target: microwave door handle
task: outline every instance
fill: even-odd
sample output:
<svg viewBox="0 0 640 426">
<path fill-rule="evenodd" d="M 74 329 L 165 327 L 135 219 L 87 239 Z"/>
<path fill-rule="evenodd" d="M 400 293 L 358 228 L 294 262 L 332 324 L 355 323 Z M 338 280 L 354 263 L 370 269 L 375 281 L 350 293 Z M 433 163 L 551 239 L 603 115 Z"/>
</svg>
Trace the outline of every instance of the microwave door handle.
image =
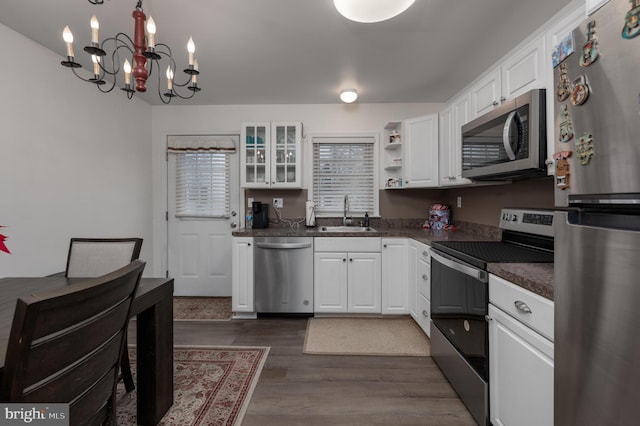
<svg viewBox="0 0 640 426">
<path fill-rule="evenodd" d="M 508 116 L 504 125 L 503 132 L 503 144 L 507 155 L 510 160 L 515 160 L 516 156 L 511 146 L 509 137 L 510 135 L 512 126 L 514 122 L 517 111 L 512 111 Z"/>
</svg>

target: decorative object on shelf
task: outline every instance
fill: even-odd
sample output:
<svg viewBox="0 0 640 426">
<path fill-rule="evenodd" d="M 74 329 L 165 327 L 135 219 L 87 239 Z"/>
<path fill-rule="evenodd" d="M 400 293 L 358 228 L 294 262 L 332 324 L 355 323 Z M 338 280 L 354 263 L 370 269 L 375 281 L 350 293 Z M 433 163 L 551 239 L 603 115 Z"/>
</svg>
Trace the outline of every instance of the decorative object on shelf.
<svg viewBox="0 0 640 426">
<path fill-rule="evenodd" d="M 403 181 L 399 178 L 388 178 L 386 182 L 385 183 L 385 187 L 388 188 L 402 188 Z"/>
<path fill-rule="evenodd" d="M 384 21 L 392 18 L 407 10 L 416 0 L 334 0 L 334 5 L 340 14 L 352 21 L 364 23 L 372 23 Z"/>
<path fill-rule="evenodd" d="M 392 130 L 389 134 L 389 143 L 399 143 L 401 142 L 401 138 L 399 133 L 395 130 Z"/>
<path fill-rule="evenodd" d="M 640 0 L 628 0 L 632 5 L 630 10 L 626 13 L 625 18 L 625 24 L 622 30 L 622 37 L 626 39 L 630 39 L 636 37 L 640 32 Z"/>
<path fill-rule="evenodd" d="M 583 47 L 583 52 L 580 58 L 579 64 L 583 67 L 588 67 L 598 59 L 599 55 L 598 41 L 595 35 L 595 20 L 588 23 L 587 41 Z"/>
<path fill-rule="evenodd" d="M 191 37 L 187 43 L 188 59 L 189 65 L 183 70 L 187 77 L 185 83 L 177 83 L 174 79 L 174 74 L 177 68 L 176 63 L 172 56 L 171 48 L 165 44 L 155 42 L 156 27 L 152 17 L 147 20 L 142 8 L 142 0 L 138 0 L 136 7 L 132 14 L 134 19 L 134 35 L 132 40 L 127 34 L 119 33 L 114 36 L 99 42 L 99 23 L 95 15 L 91 19 L 91 44 L 84 47 L 84 51 L 91 55 L 93 66 L 93 77 L 88 79 L 79 75 L 75 69 L 81 67 L 80 63 L 76 62 L 73 49 L 73 34 L 67 25 L 63 32 L 63 38 L 67 47 L 67 58 L 60 64 L 71 69 L 76 76 L 84 81 L 92 83 L 103 93 L 107 93 L 113 90 L 118 83 L 118 76 L 121 72 L 125 75 L 121 79 L 124 85 L 121 89 L 127 93 L 127 97 L 131 99 L 136 91 L 141 92 L 147 92 L 146 82 L 153 72 L 154 67 L 158 68 L 158 94 L 163 103 L 168 104 L 174 96 L 183 99 L 190 99 L 201 89 L 197 83 L 197 77 L 199 73 L 197 61 L 195 57 L 195 46 Z M 161 77 L 160 73 L 166 63 L 166 91 L 161 94 Z M 182 95 L 176 88 L 186 88 L 190 93 Z M 87 0 L 93 4 L 103 4 L 103 0 Z M 108 75 L 112 83 L 109 87 L 104 79 Z M 122 49 L 127 53 L 122 62 L 121 57 Z M 135 80 L 135 89 L 131 83 L 132 73 Z M 147 35 L 145 40 L 145 20 Z M 131 63 L 128 59 L 131 54 Z"/>
<path fill-rule="evenodd" d="M 581 164 L 584 165 L 588 165 L 591 159 L 595 155 L 593 144 L 593 138 L 591 133 L 585 133 L 580 137 L 576 141 L 576 147 L 578 154 L 577 154 Z"/>
<path fill-rule="evenodd" d="M 553 156 L 554 160 L 556 160 L 556 186 L 560 189 L 564 190 L 570 187 L 570 165 L 567 159 L 572 155 L 572 151 L 568 150 L 569 151 L 562 151 L 554 153 Z"/>
<path fill-rule="evenodd" d="M 11 254 L 4 242 L 7 238 L 5 235 L 1 234 L 0 235 L 0 251 L 4 252 L 8 254 Z M 0 228 L 3 228 L 5 226 L 0 226 Z"/>
<path fill-rule="evenodd" d="M 573 138 L 574 134 L 573 125 L 570 116 L 569 117 L 568 105 L 565 103 L 560 105 L 560 114 L 561 118 L 559 134 L 559 141 L 565 143 L 569 141 Z"/>
<path fill-rule="evenodd" d="M 358 94 L 356 89 L 343 89 L 340 94 L 340 99 L 345 103 L 352 103 L 358 98 Z"/>
</svg>

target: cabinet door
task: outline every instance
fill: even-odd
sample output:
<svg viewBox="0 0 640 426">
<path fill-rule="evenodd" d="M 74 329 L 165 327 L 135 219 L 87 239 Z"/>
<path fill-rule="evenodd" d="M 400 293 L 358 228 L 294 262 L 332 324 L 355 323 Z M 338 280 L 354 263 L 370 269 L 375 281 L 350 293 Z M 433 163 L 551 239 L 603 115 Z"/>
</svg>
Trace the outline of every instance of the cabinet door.
<svg viewBox="0 0 640 426">
<path fill-rule="evenodd" d="M 347 253 L 314 253 L 314 312 L 323 312 L 336 313 L 347 312 L 348 289 L 347 282 Z"/>
<path fill-rule="evenodd" d="M 270 185 L 270 159 L 271 155 L 270 148 L 270 140 L 271 136 L 270 123 L 243 123 L 241 131 L 241 186 L 247 188 L 268 188 Z"/>
<path fill-rule="evenodd" d="M 381 313 L 381 258 L 380 253 L 348 253 L 348 312 L 355 313 Z"/>
<path fill-rule="evenodd" d="M 272 123 L 271 128 L 271 188 L 302 188 L 301 177 L 302 176 L 301 169 L 302 160 L 301 145 L 301 123 L 297 122 L 289 123 Z"/>
<path fill-rule="evenodd" d="M 453 101 L 453 114 L 451 138 L 450 157 L 451 164 L 450 169 L 454 177 L 453 182 L 457 185 L 468 184 L 472 181 L 462 177 L 462 126 L 466 124 L 470 121 L 470 114 L 471 110 L 469 93 L 466 93 Z"/>
<path fill-rule="evenodd" d="M 418 321 L 418 288 L 417 275 L 418 251 L 417 242 L 413 241 L 409 241 L 408 248 L 408 254 L 407 258 L 408 266 L 407 270 L 408 274 L 407 280 L 408 284 L 408 305 L 410 314 L 414 320 Z"/>
<path fill-rule="evenodd" d="M 439 182 L 439 186 L 449 186 L 455 178 L 455 172 L 452 168 L 453 164 L 452 157 L 456 154 L 452 148 L 453 142 L 453 109 L 451 105 L 439 113 L 439 173 L 440 171 Z"/>
<path fill-rule="evenodd" d="M 501 68 L 502 95 L 501 100 L 509 99 L 513 98 L 533 89 L 545 87 L 546 79 L 545 67 L 546 63 L 545 48 L 545 37 L 544 33 L 521 48 L 504 62 Z"/>
<path fill-rule="evenodd" d="M 382 293 L 382 314 L 409 314 L 408 295 L 408 247 L 406 239 L 382 239 L 382 280 L 383 284 Z"/>
<path fill-rule="evenodd" d="M 500 104 L 501 78 L 500 69 L 496 69 L 492 73 L 488 75 L 473 86 L 470 93 L 471 99 L 471 119 L 475 118 L 491 110 Z"/>
<path fill-rule="evenodd" d="M 234 237 L 232 244 L 232 311 L 237 312 L 254 312 L 254 275 L 253 242 L 253 238 L 238 237 Z"/>
<path fill-rule="evenodd" d="M 437 187 L 439 182 L 438 175 L 438 114 L 434 114 L 404 121 L 405 140 L 404 145 L 405 149 L 404 158 L 404 164 L 405 186 L 410 188 L 429 187 Z"/>
<path fill-rule="evenodd" d="M 489 309 L 489 319 L 490 402 L 491 423 L 496 426 L 528 426 L 553 425 L 554 376 L 553 343 L 490 304 Z"/>
</svg>

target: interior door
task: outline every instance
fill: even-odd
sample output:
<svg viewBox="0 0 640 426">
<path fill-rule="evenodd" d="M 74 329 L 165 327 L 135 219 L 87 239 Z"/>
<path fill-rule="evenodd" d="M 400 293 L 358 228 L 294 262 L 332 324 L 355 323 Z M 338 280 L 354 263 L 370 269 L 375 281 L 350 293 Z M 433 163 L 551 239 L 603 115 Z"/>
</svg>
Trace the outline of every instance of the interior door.
<svg viewBox="0 0 640 426">
<path fill-rule="evenodd" d="M 228 297 L 232 296 L 232 232 L 239 222 L 239 155 L 236 151 L 223 153 L 229 161 L 226 178 L 217 177 L 213 180 L 206 177 L 207 172 L 196 189 L 198 193 L 209 194 L 220 194 L 224 191 L 228 191 L 228 205 L 223 212 L 210 215 L 206 213 L 190 214 L 181 214 L 183 197 L 179 189 L 184 186 L 184 178 L 181 174 L 182 167 L 178 156 L 185 153 L 169 153 L 168 163 L 168 273 L 175 281 L 174 295 L 179 296 L 195 296 Z"/>
</svg>

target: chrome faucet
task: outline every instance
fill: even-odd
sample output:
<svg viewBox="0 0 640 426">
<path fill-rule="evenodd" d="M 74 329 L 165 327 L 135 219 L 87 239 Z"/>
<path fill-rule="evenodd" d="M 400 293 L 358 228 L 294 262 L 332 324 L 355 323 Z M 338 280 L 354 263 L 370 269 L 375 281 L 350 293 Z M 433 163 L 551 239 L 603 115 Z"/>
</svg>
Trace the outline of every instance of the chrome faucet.
<svg viewBox="0 0 640 426">
<path fill-rule="evenodd" d="M 343 222 L 343 226 L 347 226 L 351 225 L 351 219 L 349 216 L 349 196 L 347 193 L 344 197 L 344 203 Z"/>
</svg>

